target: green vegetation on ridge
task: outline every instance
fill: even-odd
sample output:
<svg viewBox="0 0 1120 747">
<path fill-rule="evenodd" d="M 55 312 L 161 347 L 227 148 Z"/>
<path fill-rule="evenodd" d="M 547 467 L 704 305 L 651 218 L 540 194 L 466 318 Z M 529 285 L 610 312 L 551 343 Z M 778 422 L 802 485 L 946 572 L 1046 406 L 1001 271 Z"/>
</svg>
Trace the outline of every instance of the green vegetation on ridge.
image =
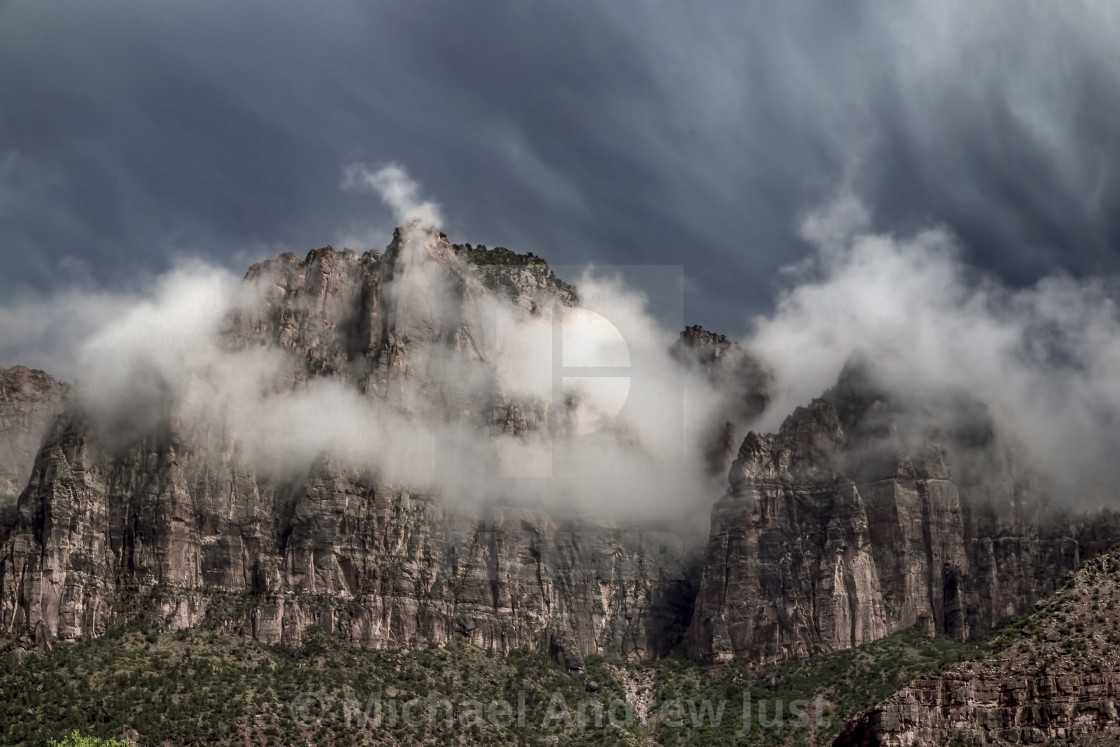
<svg viewBox="0 0 1120 747">
<path fill-rule="evenodd" d="M 713 728 L 708 720 L 698 729 L 688 710 L 677 728 L 661 724 L 656 734 L 658 743 L 680 745 L 793 745 L 830 744 L 850 718 L 885 698 L 915 677 L 946 668 L 976 653 L 977 647 L 943 636 L 928 638 L 912 627 L 869 644 L 801 661 L 788 661 L 763 667 L 735 664 L 703 666 L 682 658 L 672 658 L 658 665 L 655 688 L 662 704 L 670 700 L 726 702 L 724 715 L 718 727 Z M 745 708 L 749 718 L 742 719 Z"/>
<path fill-rule="evenodd" d="M 792 744 L 827 743 L 849 717 L 891 693 L 914 676 L 943 668 L 973 653 L 976 648 L 941 637 L 930 639 L 908 629 L 872 644 L 815 658 L 758 668 L 740 664 L 706 666 L 674 657 L 654 667 L 609 664 L 598 656 L 588 657 L 584 673 L 568 673 L 544 656 L 523 653 L 499 657 L 458 640 L 441 648 L 407 651 L 374 651 L 349 648 L 321 630 L 312 629 L 302 647 L 271 647 L 232 635 L 199 630 L 156 634 L 127 629 L 87 642 L 57 645 L 49 654 L 30 653 L 16 663 L 11 642 L 0 653 L 0 743 L 37 746 L 75 731 L 101 738 L 131 737 L 142 745 L 222 745 L 535 744 L 616 745 L 652 743 L 693 745 Z M 811 701 L 820 695 L 826 705 L 818 719 L 798 724 L 795 701 Z M 412 700 L 412 724 L 404 722 L 404 705 Z M 743 722 L 744 695 L 750 693 L 749 721 Z"/>
<path fill-rule="evenodd" d="M 571 675 L 543 656 L 517 653 L 502 658 L 457 640 L 442 648 L 407 651 L 373 651 L 348 648 L 323 631 L 312 629 L 303 647 L 270 647 L 233 635 L 197 630 L 166 634 L 120 631 L 86 642 L 56 645 L 49 654 L 28 653 L 21 664 L 14 661 L 12 642 L 0 652 L 0 744 L 40 746 L 74 731 L 106 739 L 131 735 L 140 745 L 350 745 L 543 744 L 545 736 L 561 736 L 564 744 L 636 745 L 635 728 L 615 727 L 605 720 L 601 728 L 583 728 L 576 720 L 552 719 L 542 728 L 556 693 L 573 715 L 580 701 L 592 698 L 605 704 L 625 698 L 614 670 L 593 656 L 581 676 Z M 382 721 L 378 725 L 373 707 L 364 719 L 373 694 L 382 696 Z M 495 702 L 509 704 L 510 712 L 496 711 L 496 727 L 488 711 Z M 470 718 L 466 701 L 480 702 L 481 718 Z M 414 698 L 411 726 L 404 722 L 403 706 Z M 447 724 L 443 698 L 452 702 L 454 722 Z M 519 697 L 524 701 L 524 726 L 517 723 Z M 397 709 L 394 725 L 387 714 L 390 703 Z"/>
</svg>

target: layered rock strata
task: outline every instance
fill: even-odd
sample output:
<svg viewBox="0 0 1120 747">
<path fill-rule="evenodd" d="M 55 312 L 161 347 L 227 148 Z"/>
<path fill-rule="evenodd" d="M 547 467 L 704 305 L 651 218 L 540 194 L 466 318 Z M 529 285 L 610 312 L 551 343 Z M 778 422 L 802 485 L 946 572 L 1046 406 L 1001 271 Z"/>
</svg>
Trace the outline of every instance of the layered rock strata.
<svg viewBox="0 0 1120 747">
<path fill-rule="evenodd" d="M 1020 614 L 1059 584 L 1064 574 L 1120 536 L 1111 524 L 1055 521 L 1038 481 L 1023 468 L 981 404 L 962 394 L 949 393 L 922 400 L 889 395 L 878 383 L 870 362 L 854 361 L 830 392 L 790 415 L 775 435 L 747 434 L 730 472 L 730 492 L 716 503 L 700 589 L 688 639 L 691 653 L 704 659 L 760 661 L 809 656 L 865 643 L 917 623 L 963 639 L 981 635 L 1009 616 Z"/>
</svg>

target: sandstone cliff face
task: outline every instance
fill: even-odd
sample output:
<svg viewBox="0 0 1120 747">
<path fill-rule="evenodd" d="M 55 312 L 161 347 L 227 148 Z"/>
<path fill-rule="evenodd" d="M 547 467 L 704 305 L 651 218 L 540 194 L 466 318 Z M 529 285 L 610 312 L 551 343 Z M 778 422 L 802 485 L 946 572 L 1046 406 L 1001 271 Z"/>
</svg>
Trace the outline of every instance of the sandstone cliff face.
<svg viewBox="0 0 1120 747">
<path fill-rule="evenodd" d="M 1035 744 L 1074 739 L 1080 744 L 1113 744 L 1120 740 L 1120 664 L 1116 646 L 1120 641 L 1120 587 L 1116 581 L 1120 568 L 1120 556 L 1113 552 L 1088 562 L 1054 595 L 1038 603 L 1031 615 L 1016 621 L 987 644 L 981 657 L 942 674 L 917 678 L 896 694 L 855 719 L 836 741 L 836 745 L 886 745 L 900 747 L 956 743 L 990 745 Z"/>
<path fill-rule="evenodd" d="M 630 660 L 652 657 L 650 615 L 665 580 L 680 576 L 679 555 L 657 530 L 620 529 L 549 519 L 526 509 L 493 509 L 483 515 L 457 511 L 426 494 L 321 454 L 308 468 L 262 474 L 220 420 L 198 419 L 182 402 L 173 402 L 142 436 L 112 439 L 80 408 L 72 407 L 58 420 L 34 462 L 11 535 L 0 548 L 0 624 L 10 632 L 34 631 L 41 641 L 95 636 L 121 621 L 140 620 L 168 630 L 201 624 L 240 632 L 266 642 L 297 643 L 309 625 L 319 625 L 363 646 L 384 647 L 441 643 L 456 635 L 498 652 L 534 647 L 575 668 L 590 652 Z M 405 412 L 433 410 L 449 421 L 489 427 L 511 438 L 564 420 L 547 402 L 520 400 L 503 392 L 490 375 L 485 317 L 496 292 L 513 312 L 531 315 L 576 302 L 575 292 L 536 257 L 453 246 L 440 235 L 410 249 L 408 234 L 398 234 L 384 254 L 314 250 L 302 261 L 290 254 L 250 268 L 243 286 L 244 301 L 228 317 L 222 343 L 231 350 L 279 350 L 285 362 L 276 389 L 298 389 L 318 379 L 337 381 Z M 480 378 L 457 388 L 440 365 Z"/>
<path fill-rule="evenodd" d="M 0 513 L 14 506 L 16 499 L 26 484 L 40 446 L 52 420 L 61 412 L 63 400 L 68 390 L 67 385 L 59 383 L 43 371 L 14 366 L 0 371 Z"/>
<path fill-rule="evenodd" d="M 963 639 L 986 632 L 1003 619 L 1022 612 L 1058 584 L 1064 573 L 1101 548 L 1101 539 L 1072 525 L 1043 522 L 1047 510 L 1040 489 L 1025 476 L 980 404 L 953 393 L 922 402 L 890 397 L 877 385 L 869 363 L 854 362 L 831 391 L 790 416 L 776 435 L 747 434 L 730 472 L 730 491 L 713 508 L 711 535 L 689 639 L 691 653 L 704 658 L 765 660 L 807 656 L 867 642 L 918 623 Z"/>
<path fill-rule="evenodd" d="M 315 623 L 365 647 L 390 647 L 444 642 L 455 634 L 502 653 L 521 648 L 555 649 L 575 666 L 589 652 L 642 656 L 646 648 L 645 611 L 660 570 L 655 564 L 657 535 L 554 523 L 529 515 L 500 516 L 479 524 L 442 515 L 432 496 L 417 495 L 321 459 L 304 478 L 284 484 L 268 483 L 230 462 L 222 468 L 181 458 L 170 444 L 147 441 L 126 457 L 104 458 L 73 423 L 63 422 L 42 452 L 21 508 L 20 525 L 5 549 L 2 590 L 8 630 L 45 629 L 51 638 L 69 639 L 98 635 L 114 622 L 137 618 L 170 630 L 201 624 L 240 632 L 266 642 L 298 643 L 304 628 Z"/>
</svg>

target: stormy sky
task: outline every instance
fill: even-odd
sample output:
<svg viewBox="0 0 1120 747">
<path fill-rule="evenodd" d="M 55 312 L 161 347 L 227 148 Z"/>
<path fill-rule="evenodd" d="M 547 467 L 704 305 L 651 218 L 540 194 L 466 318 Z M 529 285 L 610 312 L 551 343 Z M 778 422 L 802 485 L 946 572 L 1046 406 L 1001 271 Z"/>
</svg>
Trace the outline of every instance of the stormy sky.
<svg viewBox="0 0 1120 747">
<path fill-rule="evenodd" d="M 876 231 L 901 234 L 937 225 L 955 236 L 966 264 L 1016 287 L 1056 273 L 1113 275 L 1120 266 L 1120 4 L 1105 1 L 771 2 L 573 2 L 569 0 L 329 2 L 52 2 L 5 0 L 0 8 L 0 291 L 6 298 L 44 296 L 75 286 L 111 293 L 139 284 L 187 254 L 240 270 L 257 258 L 329 244 L 363 249 L 388 243 L 391 212 L 367 194 L 341 189 L 349 163 L 400 163 L 439 203 L 451 239 L 534 252 L 557 264 L 683 264 L 686 320 L 738 335 L 775 303 L 790 265 L 813 251 L 799 228 L 807 214 L 841 191 L 861 199 Z"/>
</svg>

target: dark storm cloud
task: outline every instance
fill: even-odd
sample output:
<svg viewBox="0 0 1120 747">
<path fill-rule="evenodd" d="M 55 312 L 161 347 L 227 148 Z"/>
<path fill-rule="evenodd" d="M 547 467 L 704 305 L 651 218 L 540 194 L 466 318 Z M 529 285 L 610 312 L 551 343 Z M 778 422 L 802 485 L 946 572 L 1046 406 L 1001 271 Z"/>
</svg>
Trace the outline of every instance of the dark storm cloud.
<svg viewBox="0 0 1120 747">
<path fill-rule="evenodd" d="M 864 2 L 728 3 L 501 2 L 269 3 L 239 2 L 0 3 L 0 243 L 7 291 L 26 284 L 44 291 L 76 280 L 114 286 L 164 268 L 174 254 L 195 253 L 239 267 L 252 255 L 307 249 L 353 236 L 383 246 L 392 218 L 364 196 L 339 190 L 345 163 L 401 162 L 441 203 L 452 238 L 536 252 L 557 263 L 684 263 L 689 279 L 688 316 L 734 333 L 774 298 L 777 269 L 809 252 L 795 230 L 800 216 L 843 184 L 863 196 L 881 230 L 903 230 L 932 221 L 946 224 L 962 239 L 968 261 L 1019 284 L 1054 270 L 1109 273 L 1117 268 L 1120 146 L 1120 9 L 1109 3 Z"/>
</svg>

